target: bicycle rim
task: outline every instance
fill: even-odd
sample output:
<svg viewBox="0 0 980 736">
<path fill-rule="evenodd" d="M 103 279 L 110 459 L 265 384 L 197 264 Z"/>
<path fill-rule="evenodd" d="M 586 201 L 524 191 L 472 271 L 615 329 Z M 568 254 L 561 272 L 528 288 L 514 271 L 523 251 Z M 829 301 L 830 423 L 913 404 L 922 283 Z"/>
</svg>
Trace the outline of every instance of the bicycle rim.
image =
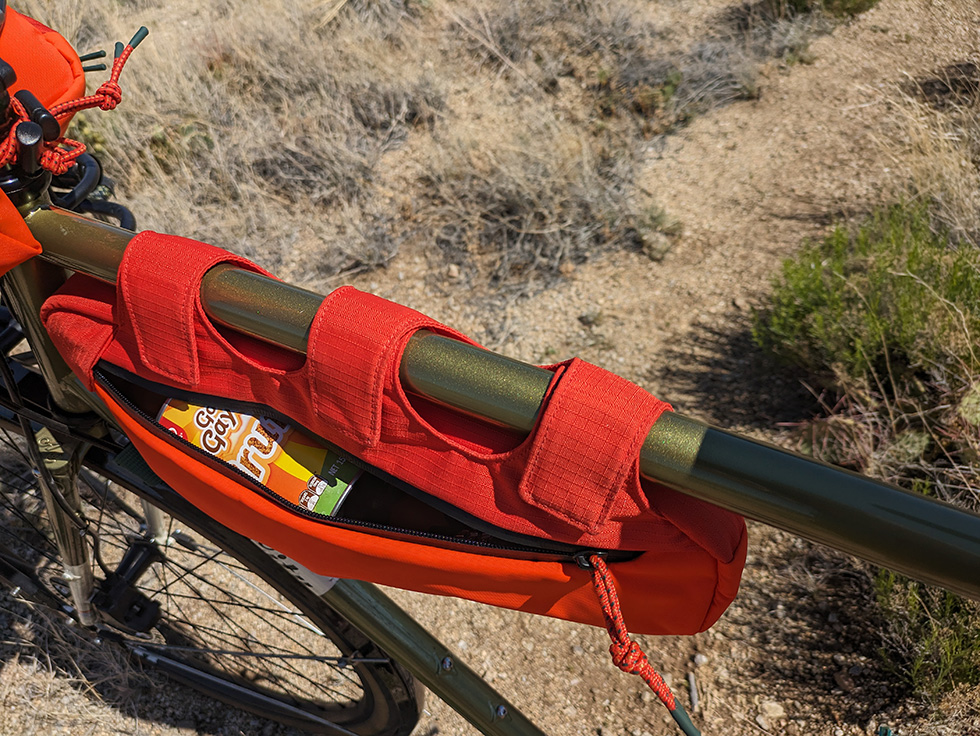
<svg viewBox="0 0 980 736">
<path fill-rule="evenodd" d="M 409 734 L 417 720 L 421 699 L 410 677 L 253 542 L 215 524 L 162 483 L 147 483 L 147 476 L 116 465 L 101 451 L 91 451 L 81 485 L 86 516 L 96 531 L 104 567 L 112 570 L 135 538 L 146 537 L 140 498 L 148 498 L 167 514 L 161 560 L 150 566 L 134 587 L 161 610 L 159 622 L 147 631 L 132 632 L 116 626 L 101 631 L 102 641 L 124 647 L 133 657 L 208 695 L 277 722 L 318 733 Z M 15 552 L 37 586 L 30 598 L 70 614 L 70 598 L 42 511 L 43 506 L 30 473 L 9 432 L 0 427 L 0 444 L 9 446 L 0 460 L 0 545 Z"/>
</svg>

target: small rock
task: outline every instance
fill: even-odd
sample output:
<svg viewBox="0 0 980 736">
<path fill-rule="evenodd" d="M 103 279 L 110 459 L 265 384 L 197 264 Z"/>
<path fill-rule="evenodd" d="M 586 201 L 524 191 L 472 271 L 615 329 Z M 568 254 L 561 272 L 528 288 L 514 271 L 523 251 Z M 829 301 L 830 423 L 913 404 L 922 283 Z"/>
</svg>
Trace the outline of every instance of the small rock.
<svg viewBox="0 0 980 736">
<path fill-rule="evenodd" d="M 708 657 L 701 653 L 699 653 L 694 656 L 694 664 L 699 667 L 705 665 L 708 661 Z"/>
<path fill-rule="evenodd" d="M 854 676 L 860 675 L 863 671 L 863 667 L 860 665 L 854 665 L 848 669 L 848 674 Z"/>
<path fill-rule="evenodd" d="M 834 732 L 834 736 L 844 736 L 844 733 L 843 729 L 837 728 Z"/>
<path fill-rule="evenodd" d="M 584 648 L 578 645 L 574 645 L 572 648 L 572 653 L 575 655 L 581 655 L 585 653 L 585 652 Z"/>
<path fill-rule="evenodd" d="M 739 311 L 748 311 L 750 307 L 749 302 L 743 297 L 737 297 L 733 300 L 733 304 Z"/>
<path fill-rule="evenodd" d="M 769 731 L 769 725 L 767 719 L 762 715 L 760 714 L 756 716 L 755 720 L 759 727 L 766 731 Z"/>
<path fill-rule="evenodd" d="M 453 263 L 449 265 L 447 270 L 449 278 L 455 279 L 459 278 L 460 274 L 460 269 L 459 265 Z"/>
<path fill-rule="evenodd" d="M 855 688 L 855 683 L 849 674 L 846 671 L 842 670 L 834 673 L 834 679 L 839 688 L 845 692 L 852 692 Z"/>
<path fill-rule="evenodd" d="M 665 235 L 659 232 L 653 232 L 645 234 L 642 238 L 641 252 L 653 261 L 658 262 L 663 260 L 670 251 L 672 246 L 671 240 Z"/>
<path fill-rule="evenodd" d="M 838 653 L 832 656 L 833 662 L 838 665 L 844 665 L 847 661 L 845 655 Z"/>
<path fill-rule="evenodd" d="M 784 708 L 780 703 L 773 701 L 763 701 L 760 706 L 760 709 L 763 715 L 768 719 L 781 719 L 786 717 L 786 713 Z"/>
</svg>

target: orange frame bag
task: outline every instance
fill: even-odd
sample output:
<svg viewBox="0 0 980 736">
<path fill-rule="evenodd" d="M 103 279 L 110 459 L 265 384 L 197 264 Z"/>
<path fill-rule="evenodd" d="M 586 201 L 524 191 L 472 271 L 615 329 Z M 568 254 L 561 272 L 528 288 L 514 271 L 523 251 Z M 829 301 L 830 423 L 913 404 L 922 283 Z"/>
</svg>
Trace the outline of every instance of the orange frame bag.
<svg viewBox="0 0 980 736">
<path fill-rule="evenodd" d="M 422 329 L 470 342 L 466 337 L 413 310 L 345 286 L 327 296 L 311 325 L 307 356 L 300 356 L 213 324 L 206 315 L 198 293 L 205 272 L 221 263 L 266 273 L 237 255 L 190 240 L 145 231 L 132 240 L 123 259 L 116 288 L 78 274 L 44 304 L 42 317 L 50 335 L 79 378 L 104 401 L 153 472 L 219 523 L 285 554 L 321 575 L 363 580 L 603 626 L 605 619 L 583 559 L 599 553 L 619 590 L 625 624 L 639 633 L 688 634 L 706 629 L 721 615 L 736 593 L 746 553 L 745 524 L 739 516 L 639 478 L 639 449 L 654 420 L 670 408 L 630 382 L 577 359 L 548 368 L 555 374 L 533 431 L 525 438 L 405 393 L 399 375 L 400 358 L 411 335 Z M 365 473 L 334 516 L 313 513 L 166 429 L 157 418 L 162 402 L 173 398 L 293 424 L 342 452 Z"/>
</svg>

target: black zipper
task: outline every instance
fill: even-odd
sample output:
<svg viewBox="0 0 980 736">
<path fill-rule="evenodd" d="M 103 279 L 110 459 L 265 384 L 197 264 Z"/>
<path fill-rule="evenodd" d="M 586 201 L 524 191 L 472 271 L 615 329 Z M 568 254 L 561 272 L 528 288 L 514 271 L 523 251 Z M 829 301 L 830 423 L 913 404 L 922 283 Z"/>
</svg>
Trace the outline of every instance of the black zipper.
<svg viewBox="0 0 980 736">
<path fill-rule="evenodd" d="M 114 385 L 109 374 L 101 363 L 92 370 L 95 377 L 123 407 L 144 424 L 184 450 L 191 452 L 213 467 L 226 474 L 231 474 L 286 509 L 324 525 L 375 531 L 392 536 L 436 542 L 445 547 L 468 547 L 505 553 L 509 556 L 519 558 L 525 555 L 533 555 L 535 559 L 542 558 L 552 561 L 575 562 L 584 554 L 595 553 L 595 550 L 568 545 L 565 549 L 559 550 L 527 545 L 504 546 L 475 540 L 468 540 L 339 517 L 328 517 L 311 511 L 288 500 L 236 467 L 217 458 L 203 449 L 167 430 L 133 402 Z M 221 408 L 220 403 L 228 407 L 233 403 L 186 392 L 180 392 L 142 379 L 133 382 L 150 389 L 159 395 L 164 395 L 164 391 L 175 394 L 172 398 L 186 398 Z M 295 421 L 267 407 L 249 402 L 240 402 L 237 407 L 248 406 L 250 411 L 296 425 Z M 378 470 L 356 457 L 343 453 L 354 464 L 366 472 L 380 474 Z M 602 553 L 620 559 L 630 559 L 638 553 L 623 551 L 605 551 Z M 117 370 L 127 375 L 122 380 L 129 380 L 129 371 Z"/>
</svg>

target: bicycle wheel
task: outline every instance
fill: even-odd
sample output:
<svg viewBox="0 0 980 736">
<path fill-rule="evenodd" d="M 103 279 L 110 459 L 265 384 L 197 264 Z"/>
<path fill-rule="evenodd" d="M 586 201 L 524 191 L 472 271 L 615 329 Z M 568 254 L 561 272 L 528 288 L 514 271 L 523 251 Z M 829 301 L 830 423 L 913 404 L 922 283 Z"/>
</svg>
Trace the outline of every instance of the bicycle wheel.
<svg viewBox="0 0 980 736">
<path fill-rule="evenodd" d="M 411 677 L 259 546 L 210 520 L 152 475 L 130 446 L 117 456 L 100 449 L 90 450 L 80 484 L 84 509 L 98 543 L 102 579 L 147 535 L 141 498 L 167 514 L 166 541 L 159 556 L 133 586 L 138 597 L 135 606 L 160 606 L 159 620 L 146 630 L 134 631 L 125 626 L 107 626 L 99 631 L 99 641 L 123 647 L 131 656 L 208 695 L 277 722 L 313 733 L 409 734 L 417 721 L 422 698 Z M 44 519 L 43 504 L 23 454 L 7 423 L 0 430 L 0 444 L 6 448 L 0 459 L 0 565 L 17 573 L 22 596 L 71 616 L 71 600 L 51 534 Z"/>
</svg>

